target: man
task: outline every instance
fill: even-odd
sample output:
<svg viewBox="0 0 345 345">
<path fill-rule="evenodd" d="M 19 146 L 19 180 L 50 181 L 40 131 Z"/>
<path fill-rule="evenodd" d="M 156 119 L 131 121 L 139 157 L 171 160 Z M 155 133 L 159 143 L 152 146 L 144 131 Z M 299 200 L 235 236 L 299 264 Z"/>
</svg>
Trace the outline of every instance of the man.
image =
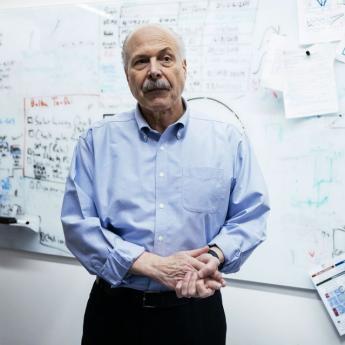
<svg viewBox="0 0 345 345">
<path fill-rule="evenodd" d="M 218 118 L 216 114 L 198 114 L 191 112 L 181 96 L 186 78 L 186 63 L 182 41 L 169 29 L 156 25 L 145 25 L 137 29 L 128 36 L 123 45 L 124 68 L 130 89 L 138 104 L 135 110 L 95 124 L 77 143 L 67 183 L 62 212 L 62 220 L 67 246 L 90 273 L 97 275 L 85 313 L 82 344 L 175 344 L 225 344 L 226 322 L 219 289 L 225 285 L 219 269 L 226 273 L 235 272 L 258 244 L 265 239 L 265 220 L 268 209 L 265 185 L 247 139 L 230 124 Z"/>
</svg>

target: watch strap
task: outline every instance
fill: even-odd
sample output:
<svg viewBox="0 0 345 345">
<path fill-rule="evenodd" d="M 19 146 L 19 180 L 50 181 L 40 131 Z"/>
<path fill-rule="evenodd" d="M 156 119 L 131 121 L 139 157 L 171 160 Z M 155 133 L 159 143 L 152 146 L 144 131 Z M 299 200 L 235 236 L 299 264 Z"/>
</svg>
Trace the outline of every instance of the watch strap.
<svg viewBox="0 0 345 345">
<path fill-rule="evenodd" d="M 208 254 L 209 254 L 217 258 L 219 261 L 220 262 L 220 259 L 217 253 L 215 253 L 217 252 L 213 250 L 211 246 L 209 250 L 208 249 Z M 218 265 L 218 270 L 221 270 L 223 268 L 224 264 L 224 262 L 223 262 Z"/>
</svg>

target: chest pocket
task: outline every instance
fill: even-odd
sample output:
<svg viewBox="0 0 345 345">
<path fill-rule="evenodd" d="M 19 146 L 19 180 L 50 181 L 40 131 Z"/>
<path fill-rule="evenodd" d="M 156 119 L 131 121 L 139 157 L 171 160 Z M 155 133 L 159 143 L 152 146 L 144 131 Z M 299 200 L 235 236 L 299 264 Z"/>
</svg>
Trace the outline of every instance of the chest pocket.
<svg viewBox="0 0 345 345">
<path fill-rule="evenodd" d="M 190 211 L 194 212 L 215 213 L 220 206 L 225 200 L 225 194 L 224 171 L 221 169 L 205 167 L 190 167 L 188 168 L 183 168 L 182 181 L 183 205 L 184 208 Z"/>
</svg>

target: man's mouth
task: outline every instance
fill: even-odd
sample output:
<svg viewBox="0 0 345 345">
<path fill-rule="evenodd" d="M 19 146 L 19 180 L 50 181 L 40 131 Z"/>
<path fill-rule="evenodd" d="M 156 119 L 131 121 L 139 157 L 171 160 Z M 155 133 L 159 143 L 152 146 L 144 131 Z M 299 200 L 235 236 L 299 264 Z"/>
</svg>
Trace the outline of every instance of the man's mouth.
<svg viewBox="0 0 345 345">
<path fill-rule="evenodd" d="M 144 93 L 150 93 L 164 91 L 168 91 L 171 89 L 169 88 L 152 88 L 154 89 L 144 90 Z"/>
</svg>

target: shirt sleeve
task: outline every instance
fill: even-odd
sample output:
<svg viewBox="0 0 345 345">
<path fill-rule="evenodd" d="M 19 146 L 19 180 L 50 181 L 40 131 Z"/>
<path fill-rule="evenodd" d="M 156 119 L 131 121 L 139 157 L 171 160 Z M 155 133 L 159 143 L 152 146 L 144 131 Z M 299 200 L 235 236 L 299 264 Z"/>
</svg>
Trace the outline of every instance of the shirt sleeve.
<svg viewBox="0 0 345 345">
<path fill-rule="evenodd" d="M 237 272 L 245 261 L 257 246 L 265 240 L 266 236 L 266 222 L 269 209 L 268 195 L 263 177 L 260 169 L 248 140 L 244 135 L 237 146 L 237 153 L 234 168 L 234 177 L 232 181 L 229 204 L 227 213 L 226 220 L 217 236 L 211 241 L 210 245 L 215 244 L 221 249 L 224 255 L 224 265 L 222 269 L 222 273 L 232 273 Z"/>
<path fill-rule="evenodd" d="M 85 137 L 81 137 L 75 149 L 69 175 L 67 179 L 61 214 L 61 218 L 67 247 L 90 273 L 99 276 L 115 286 L 119 285 L 123 281 L 125 281 L 125 277 L 133 262 L 144 252 L 144 248 L 136 244 L 124 240 L 119 236 L 106 228 L 102 227 L 93 198 L 93 167 L 94 161 L 91 129 Z"/>
</svg>

